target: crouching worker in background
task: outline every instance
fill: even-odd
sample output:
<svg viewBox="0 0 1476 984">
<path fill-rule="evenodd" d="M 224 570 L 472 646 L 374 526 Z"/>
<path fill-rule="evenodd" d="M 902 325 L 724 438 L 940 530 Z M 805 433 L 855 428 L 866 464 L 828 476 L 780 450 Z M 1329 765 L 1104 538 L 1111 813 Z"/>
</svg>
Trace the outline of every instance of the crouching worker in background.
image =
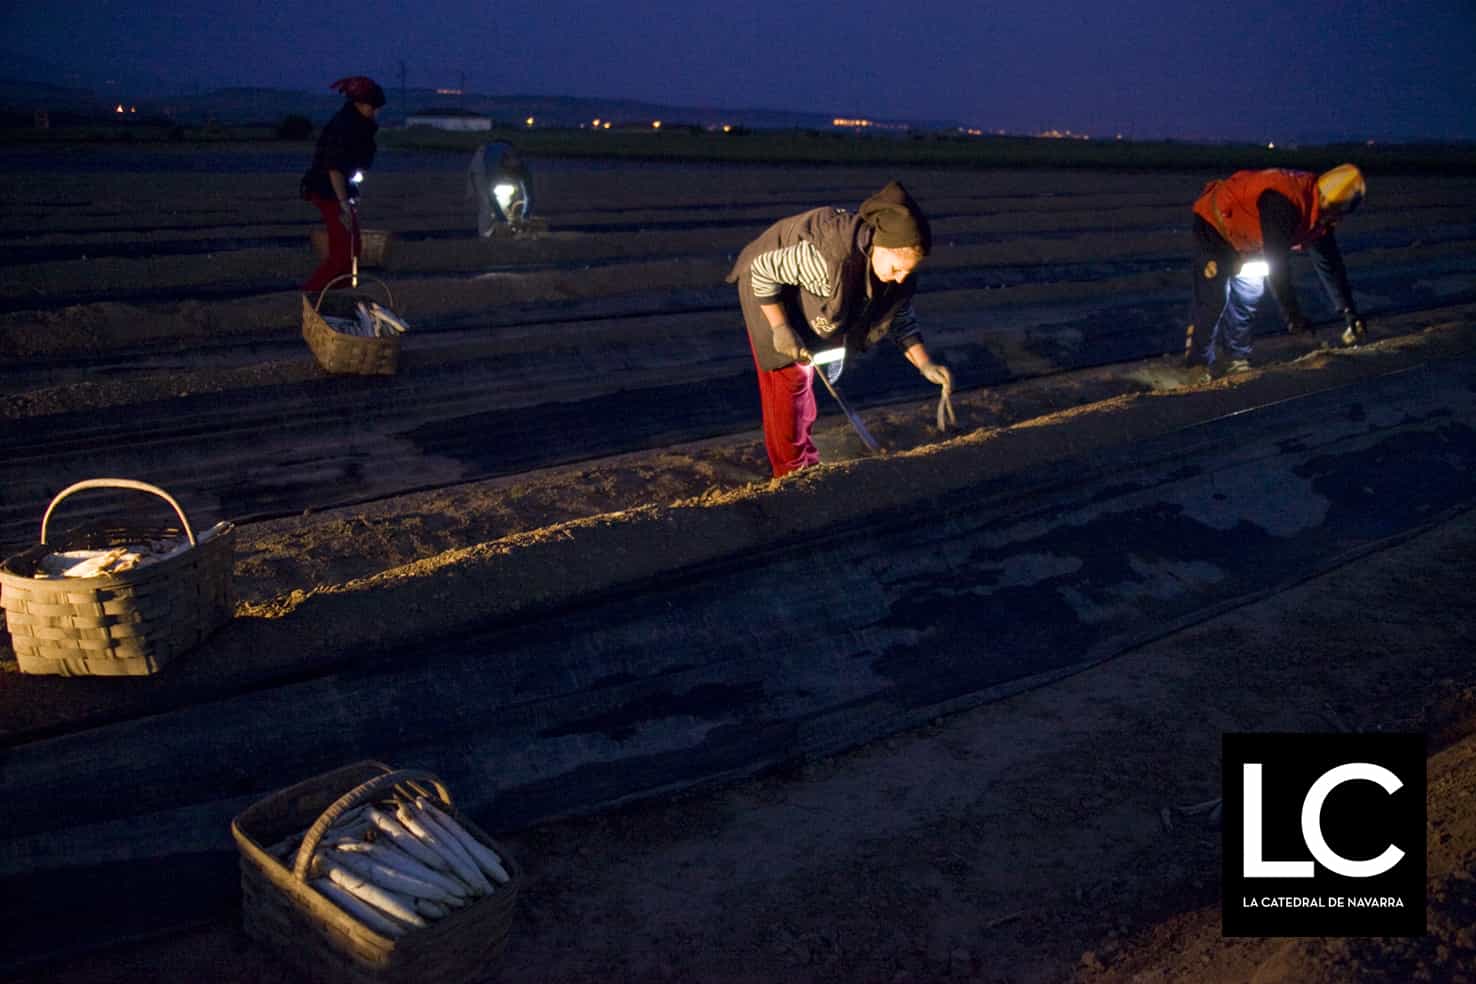
<svg viewBox="0 0 1476 984">
<path fill-rule="evenodd" d="M 1295 334 L 1308 329 L 1289 276 L 1291 253 L 1307 250 L 1333 306 L 1345 317 L 1344 345 L 1355 345 L 1364 339 L 1365 325 L 1356 307 L 1333 226 L 1357 207 L 1365 195 L 1365 180 L 1357 167 L 1345 163 L 1323 174 L 1281 169 L 1241 171 L 1206 185 L 1193 207 L 1193 318 L 1186 335 L 1185 362 L 1203 361 L 1207 378 L 1215 367 L 1217 343 L 1223 343 L 1230 356 L 1226 374 L 1244 371 L 1250 367 L 1251 323 L 1268 287 L 1280 308 L 1289 331 Z"/>
<path fill-rule="evenodd" d="M 467 173 L 467 197 L 475 199 L 478 209 L 477 226 L 479 237 L 490 237 L 500 222 L 515 233 L 532 217 L 533 202 L 531 176 L 528 168 L 512 145 L 499 141 L 479 146 L 473 154 Z"/>
<path fill-rule="evenodd" d="M 816 418 L 813 352 L 840 350 L 847 357 L 861 353 L 888 334 L 928 381 L 951 390 L 949 370 L 929 358 L 918 328 L 912 303 L 916 287 L 914 272 L 931 250 L 929 221 L 901 184 L 892 181 L 853 213 L 837 208 L 818 208 L 776 222 L 742 251 L 726 280 L 737 284 L 739 299 L 757 369 L 766 449 L 775 478 L 819 461 L 810 433 Z M 836 375 L 833 363 L 824 370 Z"/>
<path fill-rule="evenodd" d="M 326 228 L 328 240 L 328 254 L 302 288 L 307 293 L 321 290 L 337 277 L 351 272 L 352 257 L 360 251 L 356 206 L 359 195 L 359 182 L 373 163 L 376 150 L 377 112 L 385 103 L 384 91 L 368 77 L 356 76 L 338 80 L 329 86 L 345 95 L 345 104 L 324 127 L 317 142 L 313 159 L 300 184 L 301 196 L 318 208 Z"/>
</svg>

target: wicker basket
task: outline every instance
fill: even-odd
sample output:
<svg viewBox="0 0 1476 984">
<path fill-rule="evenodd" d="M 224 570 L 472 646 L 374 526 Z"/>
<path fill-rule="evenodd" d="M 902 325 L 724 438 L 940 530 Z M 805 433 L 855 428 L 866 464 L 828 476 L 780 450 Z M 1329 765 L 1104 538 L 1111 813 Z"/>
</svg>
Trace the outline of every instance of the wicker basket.
<svg viewBox="0 0 1476 984">
<path fill-rule="evenodd" d="M 400 351 L 400 337 L 396 335 L 381 337 L 366 337 L 350 335 L 334 330 L 324 319 L 320 313 L 324 299 L 330 289 L 344 281 L 370 280 L 383 290 L 388 300 L 388 307 L 394 311 L 394 298 L 387 285 L 377 279 L 360 277 L 355 274 L 346 274 L 334 279 L 319 292 L 316 302 L 311 302 L 306 294 L 302 294 L 302 335 L 320 366 L 331 374 L 392 375 L 397 371 Z"/>
<path fill-rule="evenodd" d="M 243 928 L 316 983 L 331 984 L 465 984 L 490 977 L 506 943 L 522 873 L 506 851 L 456 810 L 446 789 L 433 774 L 412 770 L 395 770 L 378 762 L 368 761 L 347 766 L 280 791 L 248 808 L 232 822 L 232 834 L 241 852 Z M 325 831 L 342 813 L 410 782 L 435 791 L 445 812 L 500 855 L 511 879 L 493 893 L 397 939 L 365 927 L 308 884 L 308 866 Z M 291 870 L 263 849 L 301 831 L 308 828 Z"/>
<path fill-rule="evenodd" d="M 232 524 L 200 543 L 178 503 L 160 488 L 134 480 L 106 478 L 81 481 L 57 493 L 42 518 L 39 544 L 0 564 L 0 601 L 21 672 L 36 674 L 122 676 L 150 675 L 160 670 L 172 659 L 183 654 L 232 617 L 234 608 L 233 573 L 235 528 Z M 58 504 L 73 493 L 94 487 L 142 490 L 164 499 L 174 510 L 180 526 L 145 527 L 96 522 L 68 532 L 55 542 L 48 539 L 48 524 Z M 127 571 L 93 577 L 36 579 L 42 560 L 50 554 L 70 550 L 101 549 L 184 535 L 192 546 L 178 555 Z"/>
<path fill-rule="evenodd" d="M 360 229 L 360 249 L 358 256 L 360 267 L 377 268 L 387 265 L 394 239 L 393 231 L 381 229 Z M 329 253 L 328 235 L 324 228 L 313 228 L 309 235 L 313 251 L 318 258 L 326 258 Z"/>
</svg>

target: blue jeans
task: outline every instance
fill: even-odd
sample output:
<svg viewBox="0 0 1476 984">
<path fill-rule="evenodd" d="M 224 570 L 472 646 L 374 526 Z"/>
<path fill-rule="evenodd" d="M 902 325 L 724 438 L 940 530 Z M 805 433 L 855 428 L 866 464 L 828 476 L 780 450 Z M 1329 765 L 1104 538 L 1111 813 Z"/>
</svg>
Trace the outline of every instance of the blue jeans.
<svg viewBox="0 0 1476 984">
<path fill-rule="evenodd" d="M 1259 276 L 1249 277 L 1235 275 L 1226 278 L 1224 306 L 1209 333 L 1201 352 L 1205 365 L 1214 366 L 1217 341 L 1222 340 L 1232 359 L 1248 359 L 1251 351 L 1251 326 L 1256 310 L 1266 292 L 1265 279 Z"/>
</svg>

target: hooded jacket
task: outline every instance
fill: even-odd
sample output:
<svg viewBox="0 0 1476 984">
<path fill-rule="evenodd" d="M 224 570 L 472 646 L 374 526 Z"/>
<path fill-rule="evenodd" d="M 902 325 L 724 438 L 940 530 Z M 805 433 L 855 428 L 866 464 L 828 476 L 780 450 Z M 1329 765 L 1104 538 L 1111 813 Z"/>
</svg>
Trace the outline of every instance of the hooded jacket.
<svg viewBox="0 0 1476 984">
<path fill-rule="evenodd" d="M 791 310 L 790 325 L 810 351 L 843 345 L 848 352 L 861 352 L 896 329 L 895 340 L 903 349 L 922 340 L 910 305 L 916 290 L 916 275 L 899 284 L 878 282 L 870 273 L 870 255 L 875 229 L 860 216 L 838 208 L 818 208 L 775 222 L 741 252 L 726 280 L 739 286 L 746 324 L 760 368 L 774 371 L 792 363 L 790 359 L 774 349 L 772 331 L 756 304 L 782 302 Z M 823 297 L 800 285 L 777 284 L 778 293 L 765 295 L 755 289 L 753 266 L 762 256 L 806 243 L 813 246 L 823 266 L 823 277 L 817 269 L 814 281 L 829 286 L 829 293 Z"/>
</svg>

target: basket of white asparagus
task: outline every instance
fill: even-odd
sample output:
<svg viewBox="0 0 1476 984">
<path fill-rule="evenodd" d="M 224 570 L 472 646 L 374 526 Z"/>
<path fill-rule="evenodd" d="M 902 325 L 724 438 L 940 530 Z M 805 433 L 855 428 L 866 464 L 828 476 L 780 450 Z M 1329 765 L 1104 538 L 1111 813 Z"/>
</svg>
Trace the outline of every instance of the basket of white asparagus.
<svg viewBox="0 0 1476 984">
<path fill-rule="evenodd" d="M 466 984 L 490 976 L 505 943 L 520 882 L 520 869 L 500 846 L 457 811 L 445 786 L 429 772 L 393 769 L 378 762 L 361 762 L 284 789 L 250 807 L 233 821 L 232 831 L 242 855 L 243 924 L 248 934 L 264 942 L 314 980 L 337 984 L 380 984 L 384 982 Z"/>
<path fill-rule="evenodd" d="M 0 602 L 20 671 L 31 674 L 133 676 L 154 674 L 234 616 L 234 525 L 225 521 L 197 534 L 177 501 L 157 486 L 129 479 L 101 478 L 74 483 L 56 495 L 41 518 L 40 543 L 0 564 Z M 49 528 L 54 511 L 68 497 L 87 489 L 121 489 L 147 492 L 171 506 L 178 524 L 106 518 L 51 535 Z"/>
<path fill-rule="evenodd" d="M 394 310 L 394 298 L 387 285 L 378 280 L 353 273 L 336 278 L 320 291 L 315 301 L 310 301 L 307 294 L 302 294 L 302 335 L 320 366 L 332 374 L 391 375 L 397 372 L 401 337 L 408 329 L 407 323 Z M 385 293 L 387 305 L 370 298 L 342 291 L 334 296 L 331 311 L 323 306 L 330 291 L 348 280 L 356 289 L 360 280 L 373 282 Z"/>
</svg>

